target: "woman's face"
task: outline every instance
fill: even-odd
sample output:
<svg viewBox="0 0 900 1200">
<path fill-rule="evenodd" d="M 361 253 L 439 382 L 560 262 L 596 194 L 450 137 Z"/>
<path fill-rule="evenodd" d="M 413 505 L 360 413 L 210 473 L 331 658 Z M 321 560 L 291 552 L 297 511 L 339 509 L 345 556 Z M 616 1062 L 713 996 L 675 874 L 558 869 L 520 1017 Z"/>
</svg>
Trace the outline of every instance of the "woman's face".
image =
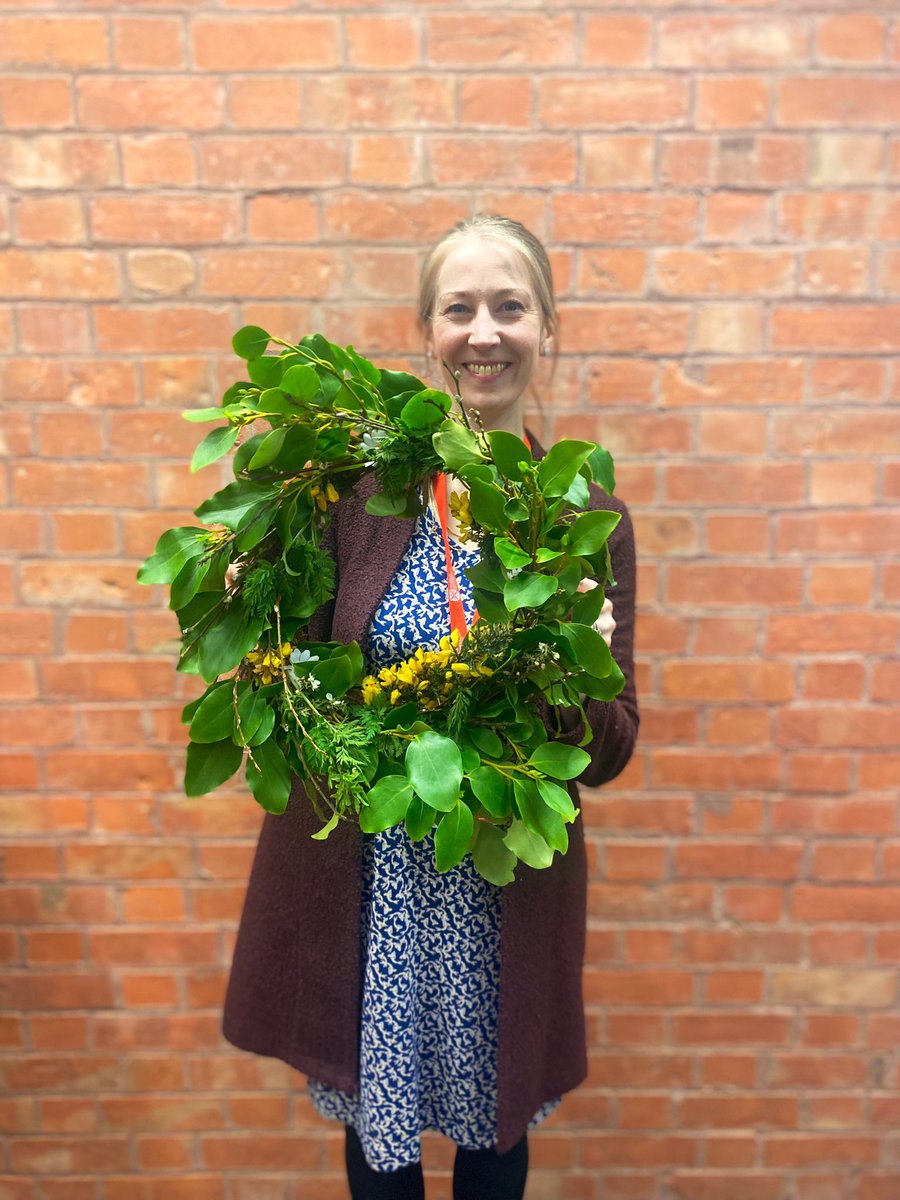
<svg viewBox="0 0 900 1200">
<path fill-rule="evenodd" d="M 530 282 L 526 263 L 515 248 L 473 235 L 454 245 L 438 272 L 435 307 L 427 342 L 438 363 L 446 363 L 451 372 L 460 371 L 459 389 L 467 409 L 478 409 L 486 428 L 521 427 L 523 394 L 534 372 L 546 332 L 539 305 Z"/>
</svg>

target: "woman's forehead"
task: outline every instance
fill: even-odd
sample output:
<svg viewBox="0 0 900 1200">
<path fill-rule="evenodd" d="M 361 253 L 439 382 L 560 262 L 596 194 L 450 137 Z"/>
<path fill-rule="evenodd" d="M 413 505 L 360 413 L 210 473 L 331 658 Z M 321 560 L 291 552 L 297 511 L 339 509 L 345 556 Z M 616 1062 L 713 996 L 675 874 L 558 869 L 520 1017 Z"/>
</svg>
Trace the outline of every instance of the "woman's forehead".
<svg viewBox="0 0 900 1200">
<path fill-rule="evenodd" d="M 517 291 L 533 294 L 528 268 L 522 256 L 515 248 L 498 242 L 477 237 L 470 237 L 459 242 L 450 249 L 438 273 L 438 292 L 442 295 L 454 293 Z"/>
</svg>

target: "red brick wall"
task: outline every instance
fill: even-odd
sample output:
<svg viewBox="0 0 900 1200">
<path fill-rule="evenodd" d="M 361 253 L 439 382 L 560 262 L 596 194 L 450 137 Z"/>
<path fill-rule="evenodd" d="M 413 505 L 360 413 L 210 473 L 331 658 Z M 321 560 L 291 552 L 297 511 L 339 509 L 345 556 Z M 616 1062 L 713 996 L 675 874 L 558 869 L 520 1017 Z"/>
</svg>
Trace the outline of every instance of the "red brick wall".
<svg viewBox="0 0 900 1200">
<path fill-rule="evenodd" d="M 604 2 L 392 4 L 361 0 L 125 2 L 20 0 L 0 12 L 0 373 L 5 514 L 0 524 L 3 828 L 0 1200 L 336 1200 L 344 1196 L 337 1129 L 318 1121 L 286 1068 L 228 1050 L 219 1036 L 219 1004 L 258 815 L 245 795 L 182 798 L 180 706 L 193 684 L 173 674 L 173 620 L 133 573 L 164 527 L 185 522 L 213 482 L 185 469 L 198 429 L 178 420 L 180 407 L 212 403 L 232 376 L 230 333 L 249 320 L 288 336 L 319 329 L 380 359 L 423 367 L 410 304 L 421 249 L 456 219 L 480 207 L 523 217 L 552 247 L 563 311 L 563 357 L 543 403 L 550 433 L 594 435 L 614 452 L 639 535 L 641 748 L 622 780 L 585 800 L 593 853 L 586 993 L 592 1042 L 590 1079 L 533 1140 L 532 1200 L 892 1200 L 900 1194 L 898 957 L 900 953 L 898 671 L 900 502 L 900 18 L 890 0 L 675 7 L 665 0 L 627 15 Z M 429 1139 L 429 1200 L 448 1196 L 449 1146 Z"/>
</svg>

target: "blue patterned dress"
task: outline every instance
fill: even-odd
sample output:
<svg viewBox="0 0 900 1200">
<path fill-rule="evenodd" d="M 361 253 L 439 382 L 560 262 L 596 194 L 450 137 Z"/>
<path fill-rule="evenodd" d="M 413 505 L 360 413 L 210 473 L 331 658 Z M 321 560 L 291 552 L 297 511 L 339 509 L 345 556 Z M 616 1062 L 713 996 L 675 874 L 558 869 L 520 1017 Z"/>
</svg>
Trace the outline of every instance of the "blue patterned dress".
<svg viewBox="0 0 900 1200">
<path fill-rule="evenodd" d="M 500 961 L 500 889 L 480 877 L 468 856 L 448 873 L 436 872 L 433 833 L 413 844 L 402 826 L 364 837 L 361 937 L 365 964 L 361 1024 L 359 1093 L 353 1095 L 309 1079 L 310 1097 L 319 1114 L 355 1126 L 370 1166 L 386 1173 L 420 1160 L 420 1134 L 435 1128 L 467 1150 L 493 1146 L 497 1120 L 497 1033 Z M 440 527 L 430 511 L 419 518 L 403 560 L 371 623 L 367 663 L 372 672 L 412 655 L 418 647 L 432 650 L 449 630 L 445 552 Z M 467 620 L 473 617 L 472 587 L 462 571 L 477 561 L 477 552 L 450 541 Z M 559 1103 L 552 1101 L 535 1114 L 533 1126 Z"/>
</svg>

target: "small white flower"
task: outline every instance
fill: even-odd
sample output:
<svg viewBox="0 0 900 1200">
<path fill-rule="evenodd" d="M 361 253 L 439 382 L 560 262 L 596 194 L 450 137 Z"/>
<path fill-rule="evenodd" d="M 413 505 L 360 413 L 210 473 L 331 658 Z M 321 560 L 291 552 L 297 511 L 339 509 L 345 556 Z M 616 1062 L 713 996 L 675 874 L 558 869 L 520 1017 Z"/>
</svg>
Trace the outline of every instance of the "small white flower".
<svg viewBox="0 0 900 1200">
<path fill-rule="evenodd" d="M 311 690 L 316 691 L 320 686 L 320 682 L 314 675 L 308 675 L 308 682 Z"/>
<path fill-rule="evenodd" d="M 516 577 L 521 573 L 524 568 L 520 567 L 521 568 L 511 568 L 507 570 L 508 579 L 512 579 Z"/>
<path fill-rule="evenodd" d="M 295 649 L 291 652 L 290 659 L 291 663 L 297 664 L 302 663 L 314 663 L 319 661 L 319 657 L 312 655 L 309 650 L 300 651 Z"/>
</svg>

